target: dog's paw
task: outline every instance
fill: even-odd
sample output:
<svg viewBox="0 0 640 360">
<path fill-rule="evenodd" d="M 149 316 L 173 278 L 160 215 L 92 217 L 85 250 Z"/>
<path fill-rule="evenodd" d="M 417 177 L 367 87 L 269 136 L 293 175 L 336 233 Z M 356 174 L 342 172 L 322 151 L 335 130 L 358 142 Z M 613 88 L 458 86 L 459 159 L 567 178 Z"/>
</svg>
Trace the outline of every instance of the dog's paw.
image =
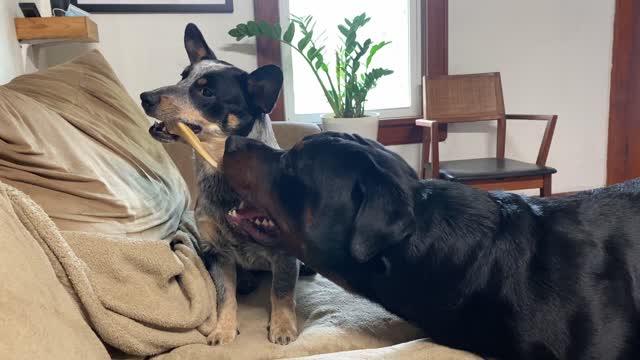
<svg viewBox="0 0 640 360">
<path fill-rule="evenodd" d="M 228 344 L 234 341 L 237 335 L 241 334 L 238 329 L 234 327 L 229 328 L 217 328 L 209 335 L 208 340 L 209 345 L 217 346 L 222 345 Z"/>
<path fill-rule="evenodd" d="M 291 319 L 291 317 L 284 316 L 280 316 L 272 319 L 269 325 L 268 330 L 268 337 L 271 342 L 276 344 L 283 345 L 287 345 L 292 342 L 296 340 L 298 333 L 295 318 Z"/>
</svg>

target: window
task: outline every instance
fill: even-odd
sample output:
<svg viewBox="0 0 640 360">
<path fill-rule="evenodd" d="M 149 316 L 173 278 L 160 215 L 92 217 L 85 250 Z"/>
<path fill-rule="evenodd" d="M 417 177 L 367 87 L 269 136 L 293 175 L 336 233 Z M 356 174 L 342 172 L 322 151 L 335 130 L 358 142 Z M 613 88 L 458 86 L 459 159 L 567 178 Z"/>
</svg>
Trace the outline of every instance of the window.
<svg viewBox="0 0 640 360">
<path fill-rule="evenodd" d="M 299 16 L 312 15 L 316 21 L 316 33 L 324 31 L 322 43 L 326 45 L 325 59 L 332 59 L 333 51 L 339 44 L 337 25 L 343 23 L 345 17 L 351 18 L 365 11 L 372 19 L 359 33 L 359 39 L 371 38 L 374 43 L 384 40 L 393 42 L 377 53 L 372 66 L 392 69 L 394 73 L 381 79 L 376 88 L 369 93 L 366 110 L 380 113 L 381 118 L 395 118 L 416 116 L 420 114 L 421 98 L 420 86 L 421 80 L 420 0 L 399 0 L 393 1 L 371 0 L 326 0 L 320 1 L 298 0 L 281 0 L 280 6 L 282 23 L 288 25 L 290 13 Z M 332 112 L 311 70 L 299 54 L 293 53 L 287 46 L 283 46 L 283 66 L 293 71 L 285 72 L 285 106 L 287 119 L 298 121 L 319 121 L 321 114 Z M 334 65 L 329 61 L 329 66 Z"/>
</svg>

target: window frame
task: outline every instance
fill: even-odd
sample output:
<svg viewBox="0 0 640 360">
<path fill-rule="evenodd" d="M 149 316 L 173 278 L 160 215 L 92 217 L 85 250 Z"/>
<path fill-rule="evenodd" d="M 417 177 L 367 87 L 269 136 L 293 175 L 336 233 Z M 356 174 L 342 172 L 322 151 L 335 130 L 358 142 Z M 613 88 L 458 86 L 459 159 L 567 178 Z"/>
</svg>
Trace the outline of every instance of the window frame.
<svg viewBox="0 0 640 360">
<path fill-rule="evenodd" d="M 422 19 L 422 54 L 421 54 L 423 72 L 424 76 L 448 75 L 448 0 L 422 0 L 420 12 Z M 379 123 L 379 130 L 378 141 L 385 145 L 419 144 L 427 134 L 423 134 L 422 128 L 415 126 L 415 119 L 423 117 L 421 113 L 418 117 L 412 117 L 392 119 L 387 119 Z M 282 67 L 281 47 L 279 42 L 259 37 L 256 41 L 257 66 L 269 64 L 274 64 Z M 279 0 L 254 0 L 254 17 L 255 21 L 280 22 Z M 287 93 L 283 90 L 270 115 L 273 121 L 285 121 L 284 105 Z M 447 135 L 446 125 L 442 125 L 440 129 L 440 141 L 446 139 Z"/>
<path fill-rule="evenodd" d="M 422 52 L 423 43 L 422 32 L 421 0 L 409 0 L 409 12 L 410 14 L 409 35 L 410 52 L 409 56 L 410 62 L 410 92 L 411 102 L 408 107 L 379 109 L 373 109 L 365 108 L 369 112 L 375 112 L 380 114 L 380 120 L 404 118 L 419 118 L 422 112 L 421 80 L 423 75 Z M 285 93 L 290 94 L 284 99 L 285 113 L 286 120 L 300 122 L 320 123 L 322 113 L 295 114 L 295 94 L 293 90 L 293 71 L 284 72 L 284 79 L 283 88 Z M 289 0 L 279 0 L 279 11 L 280 23 L 283 29 L 289 24 L 290 19 Z M 292 54 L 291 48 L 287 46 L 281 46 L 281 55 L 283 67 L 289 69 L 293 69 L 292 56 L 298 56 L 298 54 Z"/>
</svg>

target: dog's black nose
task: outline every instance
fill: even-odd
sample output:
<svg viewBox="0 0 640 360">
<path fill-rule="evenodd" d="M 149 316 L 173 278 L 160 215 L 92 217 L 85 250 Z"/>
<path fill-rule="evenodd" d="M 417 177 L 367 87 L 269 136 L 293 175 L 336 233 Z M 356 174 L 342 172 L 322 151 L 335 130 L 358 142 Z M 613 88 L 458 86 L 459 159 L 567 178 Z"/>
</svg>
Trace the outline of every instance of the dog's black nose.
<svg viewBox="0 0 640 360">
<path fill-rule="evenodd" d="M 225 152 L 227 153 L 231 153 L 245 149 L 248 141 L 247 138 L 239 136 L 231 136 L 226 140 L 225 145 Z"/>
<path fill-rule="evenodd" d="M 160 97 L 157 93 L 153 92 L 145 92 L 140 94 L 140 97 L 142 105 L 145 110 L 148 110 L 152 108 L 159 103 L 160 99 Z"/>
</svg>

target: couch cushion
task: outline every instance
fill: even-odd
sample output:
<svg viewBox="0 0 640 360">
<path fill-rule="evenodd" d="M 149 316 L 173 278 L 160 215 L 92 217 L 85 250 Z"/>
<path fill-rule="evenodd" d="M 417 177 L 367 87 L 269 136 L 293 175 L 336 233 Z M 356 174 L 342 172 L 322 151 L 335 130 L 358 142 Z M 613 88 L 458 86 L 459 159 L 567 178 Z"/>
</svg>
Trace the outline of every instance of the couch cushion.
<svg viewBox="0 0 640 360">
<path fill-rule="evenodd" d="M 322 130 L 317 125 L 310 123 L 284 121 L 279 121 L 275 122 L 272 122 L 274 133 L 279 145 L 283 149 L 289 149 L 295 145 L 299 141 L 306 136 L 318 133 Z"/>
<path fill-rule="evenodd" d="M 0 179 L 27 193 L 39 204 L 62 230 L 76 230 L 164 239 L 175 230 L 190 200 L 184 181 L 162 145 L 151 138 L 147 131 L 150 121 L 128 94 L 102 55 L 97 51 L 92 51 L 70 62 L 41 72 L 18 77 L 0 89 Z"/>
</svg>

